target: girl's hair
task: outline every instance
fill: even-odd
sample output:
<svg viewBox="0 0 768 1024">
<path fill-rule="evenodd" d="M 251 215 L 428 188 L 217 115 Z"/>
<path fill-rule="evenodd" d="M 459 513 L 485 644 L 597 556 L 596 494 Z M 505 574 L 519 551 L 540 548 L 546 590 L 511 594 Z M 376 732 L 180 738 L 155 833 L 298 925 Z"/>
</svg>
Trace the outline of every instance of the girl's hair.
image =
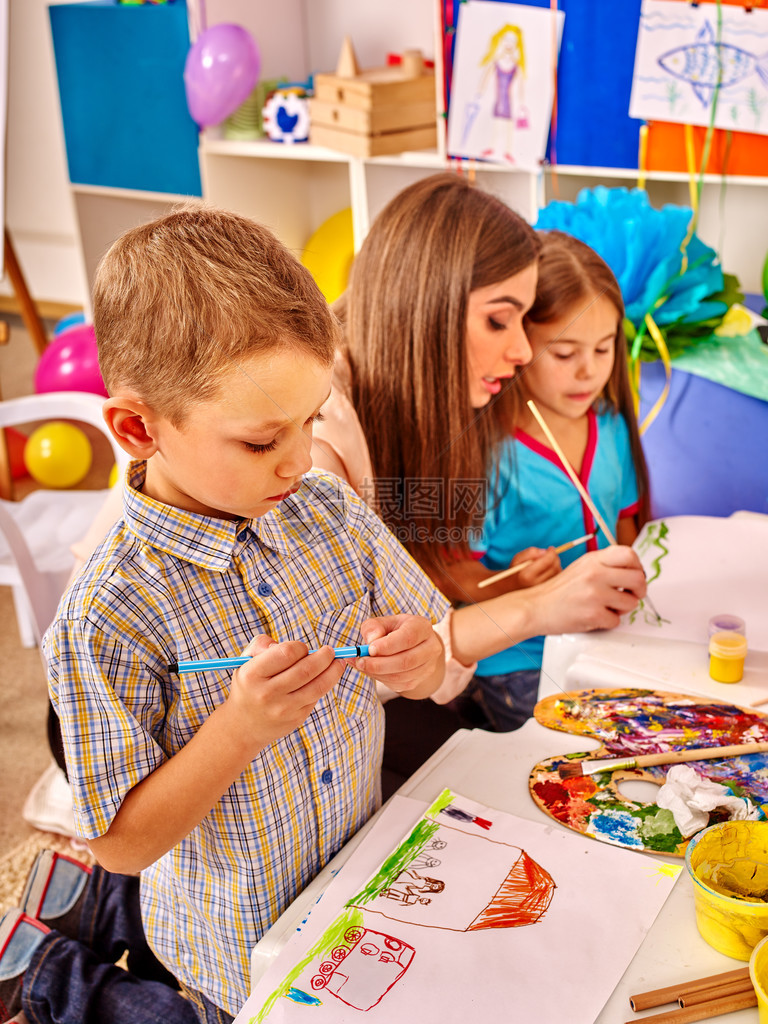
<svg viewBox="0 0 768 1024">
<path fill-rule="evenodd" d="M 484 491 L 492 445 L 510 428 L 506 396 L 494 404 L 494 415 L 470 407 L 466 345 L 467 308 L 470 292 L 504 281 L 536 262 L 540 240 L 527 222 L 499 200 L 456 174 L 442 173 L 418 181 L 398 194 L 377 216 L 352 267 L 348 291 L 335 308 L 346 322 L 347 353 L 352 371 L 352 398 L 369 446 L 378 512 L 422 566 L 438 575 L 450 557 L 469 555 L 470 531 L 481 525 L 483 508 L 473 507 L 472 496 Z"/>
<path fill-rule="evenodd" d="M 518 64 L 521 72 L 525 73 L 525 52 L 522 31 L 518 25 L 506 24 L 494 33 L 489 42 L 489 46 L 487 51 L 480 63 L 482 67 L 492 62 L 495 58 L 496 52 L 503 37 L 508 34 L 514 34 L 517 41 L 519 57 Z"/>
<path fill-rule="evenodd" d="M 640 503 L 639 521 L 641 526 L 650 518 L 650 504 L 648 471 L 640 439 L 628 369 L 627 346 L 623 325 L 624 305 L 620 287 L 610 267 L 593 249 L 580 240 L 563 232 L 553 230 L 540 233 L 541 241 L 538 282 L 534 303 L 525 318 L 525 323 L 548 323 L 575 307 L 582 308 L 596 297 L 604 295 L 617 310 L 618 326 L 615 340 L 613 369 L 600 400 L 601 410 L 611 409 L 622 415 L 628 427 L 632 457 L 636 473 Z M 524 371 L 516 381 L 515 395 L 517 423 L 526 394 Z"/>
<path fill-rule="evenodd" d="M 190 404 L 211 399 L 220 391 L 222 371 L 238 366 L 241 360 L 286 345 L 310 354 L 323 364 L 331 366 L 339 336 L 338 324 L 311 275 L 273 233 L 248 218 L 192 200 L 165 216 L 127 231 L 112 246 L 99 264 L 94 287 L 93 309 L 101 372 L 109 392 L 123 387 L 137 392 L 150 406 L 179 426 L 184 420 Z"/>
</svg>

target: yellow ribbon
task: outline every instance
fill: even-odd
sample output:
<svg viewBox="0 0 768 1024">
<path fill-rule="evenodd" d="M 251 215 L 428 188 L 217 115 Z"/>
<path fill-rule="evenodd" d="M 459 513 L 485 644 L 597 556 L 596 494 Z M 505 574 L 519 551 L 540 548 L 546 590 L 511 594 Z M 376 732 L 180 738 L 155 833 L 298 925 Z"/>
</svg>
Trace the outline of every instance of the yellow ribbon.
<svg viewBox="0 0 768 1024">
<path fill-rule="evenodd" d="M 651 409 L 639 425 L 639 432 L 641 437 L 655 419 L 666 401 L 670 389 L 671 377 L 671 359 L 666 342 L 658 326 L 649 313 L 645 315 L 645 323 L 649 334 L 656 345 L 665 370 L 665 383 L 661 393 Z M 640 361 L 638 358 L 633 369 L 635 378 L 634 385 L 636 400 L 636 411 L 639 412 L 640 374 Z"/>
</svg>

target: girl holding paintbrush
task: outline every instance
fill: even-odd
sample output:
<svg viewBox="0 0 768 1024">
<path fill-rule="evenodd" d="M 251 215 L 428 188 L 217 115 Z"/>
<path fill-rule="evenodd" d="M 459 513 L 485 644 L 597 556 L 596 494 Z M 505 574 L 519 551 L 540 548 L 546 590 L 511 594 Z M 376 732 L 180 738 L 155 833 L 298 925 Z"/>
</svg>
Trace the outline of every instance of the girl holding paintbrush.
<svg viewBox="0 0 768 1024">
<path fill-rule="evenodd" d="M 630 546 L 649 517 L 648 476 L 630 390 L 623 326 L 624 307 L 619 286 L 608 265 L 587 244 L 558 231 L 542 233 L 536 298 L 524 321 L 532 352 L 531 362 L 519 372 L 510 396 L 514 404 L 515 437 L 498 450 L 493 484 L 499 500 L 491 504 L 483 529 L 482 561 L 490 569 L 506 569 L 515 553 L 534 544 L 544 558 L 562 545 L 561 565 L 568 565 L 587 550 L 597 550 L 617 541 Z M 518 727 L 531 713 L 536 700 L 544 637 L 535 637 L 479 662 L 476 674 L 480 703 L 495 728 L 503 732 Z M 569 469 L 577 475 L 581 488 L 570 478 Z M 506 578 L 515 579 L 515 565 Z"/>
</svg>

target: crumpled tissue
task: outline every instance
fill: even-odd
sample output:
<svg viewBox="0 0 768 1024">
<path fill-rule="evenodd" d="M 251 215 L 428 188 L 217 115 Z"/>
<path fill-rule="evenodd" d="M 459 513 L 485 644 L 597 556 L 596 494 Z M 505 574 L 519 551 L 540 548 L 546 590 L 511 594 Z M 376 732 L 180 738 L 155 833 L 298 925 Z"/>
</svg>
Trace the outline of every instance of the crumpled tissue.
<svg viewBox="0 0 768 1024">
<path fill-rule="evenodd" d="M 730 820 L 759 819 L 764 817 L 763 812 L 747 798 L 735 796 L 729 787 L 712 781 L 702 776 L 689 764 L 677 764 L 668 769 L 665 783 L 661 786 L 656 799 L 657 807 L 670 810 L 681 835 L 687 838 L 708 825 L 710 812 L 716 809 L 726 809 Z"/>
</svg>

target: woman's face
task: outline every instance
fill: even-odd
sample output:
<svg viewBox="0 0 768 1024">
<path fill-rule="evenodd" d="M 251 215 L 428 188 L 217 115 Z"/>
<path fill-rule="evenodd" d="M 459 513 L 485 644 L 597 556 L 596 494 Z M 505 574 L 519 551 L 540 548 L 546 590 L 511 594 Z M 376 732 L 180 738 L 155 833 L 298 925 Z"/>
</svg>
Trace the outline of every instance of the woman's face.
<svg viewBox="0 0 768 1024">
<path fill-rule="evenodd" d="M 466 334 L 470 402 L 473 408 L 479 408 L 489 403 L 494 395 L 499 393 L 505 380 L 514 377 L 517 367 L 530 361 L 532 352 L 522 325 L 524 316 L 533 304 L 537 280 L 537 265 L 533 263 L 518 273 L 496 284 L 474 290 L 469 294 Z"/>
</svg>

